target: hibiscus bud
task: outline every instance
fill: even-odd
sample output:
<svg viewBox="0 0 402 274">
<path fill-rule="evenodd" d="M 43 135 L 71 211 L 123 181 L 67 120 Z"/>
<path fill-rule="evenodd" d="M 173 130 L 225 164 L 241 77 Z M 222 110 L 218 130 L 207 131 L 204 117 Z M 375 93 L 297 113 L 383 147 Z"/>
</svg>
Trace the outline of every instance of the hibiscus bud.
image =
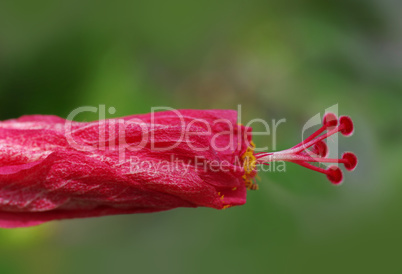
<svg viewBox="0 0 402 274">
<path fill-rule="evenodd" d="M 353 132 L 353 123 L 349 117 L 343 116 L 338 119 L 333 114 L 325 115 L 322 128 L 298 145 L 288 150 L 271 153 L 255 153 L 252 138 L 251 128 L 237 124 L 237 112 L 230 110 L 175 110 L 90 122 L 73 122 L 54 116 L 33 115 L 0 122 L 0 227 L 12 228 L 30 226 L 53 220 L 121 214 L 153 212 L 167 210 L 179 207 L 196 207 L 201 206 L 221 209 L 246 203 L 246 190 L 259 188 L 254 182 L 258 166 L 279 160 L 293 162 L 325 174 L 332 183 L 339 183 L 342 179 L 342 172 L 335 165 L 325 169 L 312 165 L 307 162 L 343 163 L 347 170 L 353 170 L 357 164 L 357 157 L 351 152 L 344 153 L 342 159 L 327 159 L 328 148 L 323 140 L 338 131 L 347 136 Z"/>
</svg>

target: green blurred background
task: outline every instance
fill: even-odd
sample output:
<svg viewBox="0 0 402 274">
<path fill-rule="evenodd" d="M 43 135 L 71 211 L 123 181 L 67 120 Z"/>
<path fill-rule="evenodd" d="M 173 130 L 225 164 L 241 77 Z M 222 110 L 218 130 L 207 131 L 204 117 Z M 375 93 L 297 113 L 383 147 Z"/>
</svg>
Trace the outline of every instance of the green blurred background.
<svg viewBox="0 0 402 274">
<path fill-rule="evenodd" d="M 312 116 L 335 104 L 339 104 L 339 112 L 353 117 L 357 129 L 352 138 L 339 138 L 341 150 L 353 150 L 359 157 L 359 165 L 354 173 L 345 174 L 345 183 L 338 187 L 330 184 L 324 176 L 289 164 L 286 173 L 261 173 L 260 191 L 249 192 L 247 205 L 222 211 L 206 208 L 173 210 L 168 212 L 53 222 L 28 229 L 0 230 L 0 273 L 325 273 L 401 273 L 402 219 L 401 157 L 402 153 L 402 2 L 397 0 L 346 0 L 328 1 L 312 0 L 292 1 L 276 0 L 130 1 L 48 1 L 16 1 L 2 0 L 0 4 L 0 120 L 28 114 L 54 114 L 64 117 L 78 106 L 103 104 L 117 108 L 114 117 L 147 112 L 154 106 L 169 106 L 175 108 L 235 108 L 241 103 L 243 121 L 254 118 L 273 119 L 287 118 L 287 122 L 278 128 L 278 150 L 299 142 L 302 125 Z M 257 138 L 259 143 L 269 145 L 272 140 Z M 80 116 L 78 120 L 89 120 L 97 117 Z"/>
</svg>

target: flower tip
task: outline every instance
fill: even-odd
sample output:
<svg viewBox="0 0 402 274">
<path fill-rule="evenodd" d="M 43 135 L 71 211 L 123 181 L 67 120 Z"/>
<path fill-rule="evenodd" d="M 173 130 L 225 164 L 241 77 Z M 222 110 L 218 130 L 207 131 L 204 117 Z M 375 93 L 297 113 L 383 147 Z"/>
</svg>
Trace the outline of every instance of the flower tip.
<svg viewBox="0 0 402 274">
<path fill-rule="evenodd" d="M 347 116 L 341 116 L 339 119 L 339 123 L 341 128 L 340 132 L 345 136 L 349 136 L 352 135 L 354 128 L 353 123 L 351 118 Z"/>
<path fill-rule="evenodd" d="M 339 167 L 335 166 L 330 166 L 327 170 L 327 177 L 329 181 L 333 184 L 339 184 L 341 183 L 343 179 L 343 175 L 342 172 Z"/>
<path fill-rule="evenodd" d="M 318 155 L 322 157 L 326 157 L 328 154 L 328 147 L 325 142 L 321 140 L 322 141 L 317 142 L 314 146 L 314 150 L 313 152 Z"/>
<path fill-rule="evenodd" d="M 326 113 L 323 118 L 323 125 L 328 128 L 334 127 L 337 126 L 338 122 L 337 116 L 333 113 Z"/>
<path fill-rule="evenodd" d="M 356 168 L 358 160 L 355 154 L 351 152 L 345 152 L 342 157 L 343 160 L 345 160 L 344 165 L 345 167 L 348 171 L 352 171 Z"/>
</svg>

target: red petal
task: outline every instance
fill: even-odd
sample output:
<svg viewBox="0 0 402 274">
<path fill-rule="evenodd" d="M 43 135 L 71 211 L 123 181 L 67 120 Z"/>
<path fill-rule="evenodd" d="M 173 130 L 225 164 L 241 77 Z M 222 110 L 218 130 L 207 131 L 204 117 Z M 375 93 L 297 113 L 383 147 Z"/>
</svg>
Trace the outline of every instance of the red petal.
<svg viewBox="0 0 402 274">
<path fill-rule="evenodd" d="M 246 200 L 246 189 L 242 177 L 245 171 L 235 162 L 247 148 L 251 129 L 237 125 L 237 112 L 229 110 L 181 110 L 177 113 L 169 111 L 156 113 L 154 119 L 148 114 L 123 117 L 121 121 L 137 120 L 124 128 L 125 135 L 121 138 L 122 129 L 117 122 L 111 120 L 85 123 L 71 122 L 71 132 L 65 128 L 65 119 L 54 116 L 24 116 L 18 119 L 0 122 L 0 139 L 2 151 L 0 158 L 0 227 L 10 227 L 29 226 L 56 219 L 78 218 L 117 214 L 161 211 L 181 207 L 207 206 L 220 209 L 227 205 L 231 206 L 244 204 Z M 141 150 L 134 150 L 145 134 L 153 135 L 152 140 L 156 148 L 162 149 L 178 143 L 174 148 L 167 150 L 154 150 L 149 141 Z M 189 136 L 187 141 L 177 143 L 184 131 Z M 232 129 L 231 134 L 220 134 L 216 139 L 212 136 Z M 219 165 L 226 163 L 225 168 L 213 169 L 215 163 Z M 122 145 L 127 145 L 122 153 L 120 149 Z M 103 135 L 106 141 L 98 142 Z M 195 148 L 207 148 L 200 152 Z M 204 121 L 193 122 L 195 118 Z M 237 145 L 226 146 L 232 142 Z M 226 122 L 216 122 L 220 119 Z"/>
</svg>

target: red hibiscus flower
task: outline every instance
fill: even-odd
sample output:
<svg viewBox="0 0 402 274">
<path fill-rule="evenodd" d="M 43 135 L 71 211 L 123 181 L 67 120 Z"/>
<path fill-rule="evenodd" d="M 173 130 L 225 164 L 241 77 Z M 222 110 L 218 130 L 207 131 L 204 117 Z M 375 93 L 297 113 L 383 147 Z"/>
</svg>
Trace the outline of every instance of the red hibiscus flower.
<svg viewBox="0 0 402 274">
<path fill-rule="evenodd" d="M 354 169 L 358 159 L 351 153 L 345 153 L 342 159 L 326 159 L 327 147 L 323 139 L 339 131 L 349 136 L 354 128 L 350 118 L 343 116 L 338 119 L 332 114 L 325 117 L 323 127 L 302 143 L 288 150 L 272 153 L 254 153 L 251 128 L 237 124 L 237 112 L 230 110 L 176 110 L 91 122 L 71 122 L 55 116 L 32 115 L 0 122 L 0 227 L 10 228 L 30 226 L 57 219 L 82 218 L 109 215 L 160 211 L 181 207 L 196 207 L 201 206 L 221 209 L 246 203 L 246 189 L 256 189 L 257 185 L 253 182 L 258 165 L 267 164 L 273 161 L 289 161 L 326 174 L 331 183 L 339 183 L 342 179 L 340 168 L 333 166 L 323 169 L 307 162 L 330 162 L 343 163 L 348 170 Z"/>
</svg>

